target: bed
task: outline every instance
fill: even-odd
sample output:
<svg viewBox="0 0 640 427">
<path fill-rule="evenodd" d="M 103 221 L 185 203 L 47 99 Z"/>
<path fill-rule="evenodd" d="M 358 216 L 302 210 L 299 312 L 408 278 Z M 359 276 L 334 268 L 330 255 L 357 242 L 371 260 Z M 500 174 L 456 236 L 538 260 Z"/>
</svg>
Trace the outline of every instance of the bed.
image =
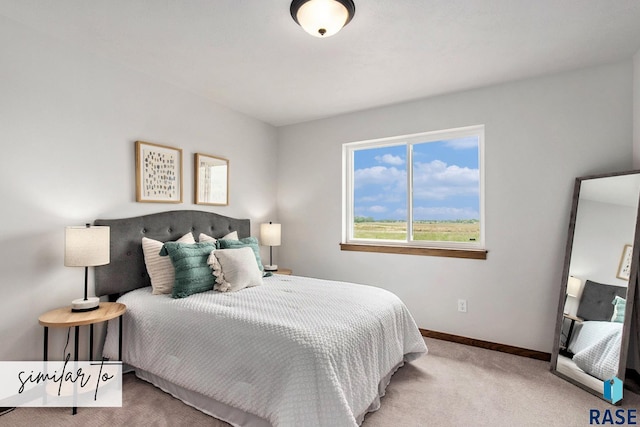
<svg viewBox="0 0 640 427">
<path fill-rule="evenodd" d="M 567 348 L 572 357 L 563 363 L 576 375 L 594 377 L 594 383 L 600 392 L 602 382 L 610 379 L 618 374 L 625 305 L 626 288 L 599 283 L 587 279 L 584 286 L 577 315 L 582 321 L 576 323 Z"/>
<path fill-rule="evenodd" d="M 250 220 L 235 219 L 201 211 L 172 211 L 133 218 L 95 221 L 96 225 L 111 226 L 111 264 L 96 268 L 96 296 L 108 296 L 128 305 L 123 320 L 123 361 L 135 370 L 136 375 L 206 413 L 235 425 L 249 426 L 290 425 L 321 426 L 353 426 L 361 424 L 367 412 L 376 410 L 393 373 L 403 365 L 425 354 L 427 350 L 416 324 L 403 303 L 392 293 L 375 287 L 294 276 L 273 275 L 262 279 L 262 284 L 233 292 L 201 291 L 185 298 L 173 298 L 168 293 L 154 296 L 141 247 L 141 237 L 173 242 L 189 232 L 219 238 L 235 231 L 240 240 L 250 235 Z M 104 350 L 104 357 L 117 358 L 117 334 L 109 324 Z"/>
</svg>

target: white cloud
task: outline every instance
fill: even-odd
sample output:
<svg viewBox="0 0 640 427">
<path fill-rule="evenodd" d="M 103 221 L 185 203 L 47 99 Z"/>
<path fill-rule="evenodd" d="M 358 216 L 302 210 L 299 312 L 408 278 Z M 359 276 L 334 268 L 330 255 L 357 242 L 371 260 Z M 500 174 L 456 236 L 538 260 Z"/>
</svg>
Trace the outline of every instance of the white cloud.
<svg viewBox="0 0 640 427">
<path fill-rule="evenodd" d="M 363 196 L 356 199 L 357 204 L 364 203 L 396 203 L 401 202 L 406 200 L 406 192 L 403 191 L 402 193 L 389 192 Z"/>
<path fill-rule="evenodd" d="M 357 202 L 363 203 L 367 203 L 379 201 L 381 199 L 381 195 L 375 195 L 373 196 L 365 196 L 357 199 Z"/>
<path fill-rule="evenodd" d="M 451 196 L 469 195 L 478 194 L 479 174 L 479 170 L 455 165 L 450 166 L 439 160 L 434 160 L 427 163 L 416 163 L 414 170 L 414 197 L 417 199 L 441 200 Z"/>
<path fill-rule="evenodd" d="M 374 205 L 367 208 L 367 211 L 374 213 L 383 213 L 387 212 L 387 208 L 383 206 L 378 205 Z"/>
<path fill-rule="evenodd" d="M 356 207 L 355 216 L 377 216 L 381 214 L 385 214 L 389 211 L 388 207 L 380 205 L 375 205 L 371 206 L 362 206 Z"/>
<path fill-rule="evenodd" d="M 462 207 L 460 197 L 477 196 L 479 192 L 479 169 L 447 164 L 440 159 L 427 162 L 414 162 L 413 180 L 414 219 L 474 219 L 480 217 L 472 201 L 471 207 Z M 360 216 L 371 216 L 376 218 L 399 219 L 406 218 L 407 172 L 394 166 L 377 165 L 354 171 L 355 203 L 356 214 Z M 429 206 L 424 206 L 427 200 Z"/>
<path fill-rule="evenodd" d="M 473 136 L 468 136 L 470 137 L 465 137 L 446 141 L 446 146 L 457 150 L 470 149 L 478 149 L 478 141 L 477 137 Z"/>
<path fill-rule="evenodd" d="M 389 189 L 394 187 L 401 183 L 406 183 L 406 171 L 398 169 L 394 167 L 374 166 L 373 167 L 360 169 L 356 170 L 354 174 L 354 187 L 357 188 L 372 184 L 388 188 Z"/>
<path fill-rule="evenodd" d="M 379 162 L 379 163 L 383 163 L 397 166 L 405 164 L 405 161 L 400 156 L 396 156 L 389 154 L 383 154 L 385 155 L 375 157 L 375 160 Z"/>
</svg>

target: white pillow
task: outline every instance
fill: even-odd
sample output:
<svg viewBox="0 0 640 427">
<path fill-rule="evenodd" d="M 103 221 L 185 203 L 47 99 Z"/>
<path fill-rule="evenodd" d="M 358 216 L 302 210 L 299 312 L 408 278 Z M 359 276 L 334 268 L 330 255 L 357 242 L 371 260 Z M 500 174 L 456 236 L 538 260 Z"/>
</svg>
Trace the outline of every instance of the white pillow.
<svg viewBox="0 0 640 427">
<path fill-rule="evenodd" d="M 242 248 L 228 249 L 218 249 L 212 251 L 207 261 L 213 271 L 213 275 L 216 277 L 214 289 L 223 292 L 240 290 L 247 287 L 257 286 L 262 284 L 262 273 L 257 265 L 254 251 L 249 247 Z"/>
<path fill-rule="evenodd" d="M 142 244 L 145 263 L 152 285 L 152 294 L 171 294 L 175 279 L 175 271 L 172 263 L 170 257 L 159 255 L 164 243 L 150 238 L 142 237 Z M 189 232 L 176 241 L 178 242 L 195 244 L 193 233 Z"/>
<path fill-rule="evenodd" d="M 197 240 L 200 242 L 215 242 L 218 240 L 201 232 Z M 239 240 L 238 236 L 237 231 L 233 231 L 222 237 L 221 239 L 234 240 Z"/>
</svg>

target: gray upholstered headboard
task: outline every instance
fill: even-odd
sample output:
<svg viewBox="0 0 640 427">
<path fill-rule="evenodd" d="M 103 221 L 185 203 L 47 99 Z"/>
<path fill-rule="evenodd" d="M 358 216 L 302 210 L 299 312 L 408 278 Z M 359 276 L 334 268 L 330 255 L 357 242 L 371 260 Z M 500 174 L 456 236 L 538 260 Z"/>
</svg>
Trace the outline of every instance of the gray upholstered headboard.
<svg viewBox="0 0 640 427">
<path fill-rule="evenodd" d="M 117 295 L 142 287 L 150 286 L 150 282 L 145 265 L 141 241 L 143 236 L 164 242 L 178 239 L 185 234 L 191 231 L 196 239 L 201 232 L 215 238 L 219 238 L 232 231 L 237 231 L 240 238 L 250 236 L 250 219 L 236 219 L 208 212 L 189 210 L 177 210 L 121 219 L 101 219 L 95 220 L 94 225 L 110 226 L 110 264 L 95 268 L 95 290 L 96 296 Z"/>
</svg>

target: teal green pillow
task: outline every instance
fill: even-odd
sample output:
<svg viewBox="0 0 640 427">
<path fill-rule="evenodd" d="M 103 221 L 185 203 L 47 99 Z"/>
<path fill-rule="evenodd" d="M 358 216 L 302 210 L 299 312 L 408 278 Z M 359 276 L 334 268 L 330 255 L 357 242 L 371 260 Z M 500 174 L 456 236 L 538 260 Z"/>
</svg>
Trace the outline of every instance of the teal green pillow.
<svg viewBox="0 0 640 427">
<path fill-rule="evenodd" d="M 207 262 L 209 255 L 216 247 L 215 243 L 211 242 L 201 242 L 192 244 L 173 242 L 165 242 L 159 255 L 170 257 L 175 270 L 175 280 L 172 292 L 173 298 L 183 298 L 193 294 L 208 291 L 213 289 L 215 278 Z"/>
<path fill-rule="evenodd" d="M 613 315 L 611 321 L 615 322 L 624 323 L 624 318 L 626 306 L 626 299 L 616 296 L 612 302 L 614 306 L 614 310 Z"/>
<path fill-rule="evenodd" d="M 218 249 L 232 249 L 237 248 L 250 247 L 253 251 L 260 271 L 264 272 L 264 268 L 261 260 L 258 241 L 255 237 L 249 237 L 237 240 L 223 239 L 217 240 L 216 245 Z"/>
</svg>

